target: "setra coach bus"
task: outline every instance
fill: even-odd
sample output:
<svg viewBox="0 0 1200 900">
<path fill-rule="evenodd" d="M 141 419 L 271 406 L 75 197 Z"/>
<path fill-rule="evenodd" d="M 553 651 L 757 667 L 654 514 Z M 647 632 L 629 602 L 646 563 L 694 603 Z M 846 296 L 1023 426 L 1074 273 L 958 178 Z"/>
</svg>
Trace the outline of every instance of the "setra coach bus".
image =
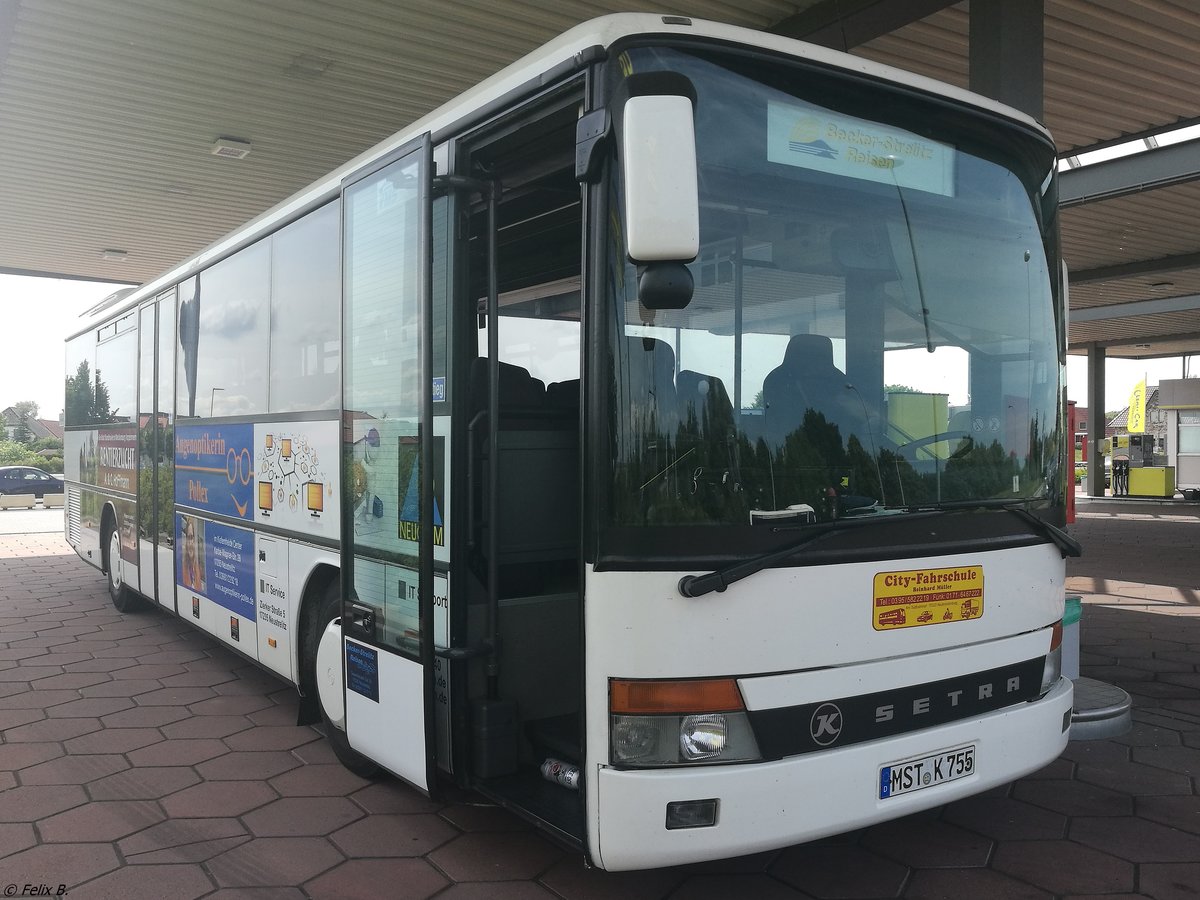
<svg viewBox="0 0 1200 900">
<path fill-rule="evenodd" d="M 952 87 L 790 39 L 673 16 L 603 17 L 571 30 L 145 286 L 110 298 L 66 343 L 67 541 L 104 573 L 116 608 L 160 607 L 298 686 L 302 721 L 320 723 L 342 763 L 366 776 L 381 768 L 432 794 L 444 782 L 472 788 L 526 817 L 608 870 L 654 867 L 762 851 L 900 816 L 1007 783 L 1054 760 L 1069 738 L 1073 685 L 1060 674 L 1065 559 L 1079 548 L 1062 530 L 1071 440 L 1064 417 L 1065 294 L 1058 246 L 1055 147 L 1044 129 L 1025 115 Z"/>
</svg>

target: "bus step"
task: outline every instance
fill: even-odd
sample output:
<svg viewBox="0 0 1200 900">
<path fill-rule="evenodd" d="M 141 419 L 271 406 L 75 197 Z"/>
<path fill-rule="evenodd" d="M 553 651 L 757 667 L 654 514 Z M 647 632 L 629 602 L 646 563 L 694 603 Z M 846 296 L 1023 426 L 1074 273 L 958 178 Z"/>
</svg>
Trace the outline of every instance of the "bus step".
<svg viewBox="0 0 1200 900">
<path fill-rule="evenodd" d="M 1074 706 L 1072 712 L 1070 740 L 1100 740 L 1114 737 L 1127 733 L 1132 727 L 1131 709 L 1133 704 L 1130 695 L 1119 687 L 1087 677 L 1080 677 L 1074 680 Z"/>
</svg>

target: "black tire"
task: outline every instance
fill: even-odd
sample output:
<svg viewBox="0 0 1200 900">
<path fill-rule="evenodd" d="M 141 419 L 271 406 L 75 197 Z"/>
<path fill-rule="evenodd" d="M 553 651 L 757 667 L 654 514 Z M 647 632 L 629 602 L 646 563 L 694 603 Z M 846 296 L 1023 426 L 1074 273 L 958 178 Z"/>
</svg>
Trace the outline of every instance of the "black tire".
<svg viewBox="0 0 1200 900">
<path fill-rule="evenodd" d="M 354 774 L 366 779 L 373 779 L 381 773 L 379 766 L 350 747 L 346 733 L 331 722 L 321 701 L 317 683 L 317 651 L 320 640 L 328 625 L 341 616 L 341 603 L 339 586 L 336 580 L 328 585 L 319 599 L 314 614 L 308 619 L 303 639 L 304 660 L 302 678 L 302 686 L 306 696 L 312 697 L 320 713 L 323 731 L 340 763 Z"/>
<path fill-rule="evenodd" d="M 132 613 L 143 611 L 146 607 L 144 601 L 124 583 L 123 570 L 120 557 L 120 540 L 119 535 L 111 519 L 106 519 L 107 525 L 103 532 L 102 548 L 104 567 L 109 595 L 113 605 L 120 613 Z M 114 552 L 116 556 L 115 562 L 113 556 Z"/>
</svg>

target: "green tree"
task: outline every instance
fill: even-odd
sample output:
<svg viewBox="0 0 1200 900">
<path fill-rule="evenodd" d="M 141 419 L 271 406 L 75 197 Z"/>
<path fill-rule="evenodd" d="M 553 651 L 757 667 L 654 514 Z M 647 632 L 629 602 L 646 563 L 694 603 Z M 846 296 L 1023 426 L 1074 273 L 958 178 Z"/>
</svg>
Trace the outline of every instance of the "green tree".
<svg viewBox="0 0 1200 900">
<path fill-rule="evenodd" d="M 18 420 L 13 432 L 13 439 L 22 444 L 29 444 L 33 437 L 29 423 L 37 418 L 40 406 L 34 401 L 21 401 L 14 404 L 12 408 L 17 416 Z"/>
</svg>

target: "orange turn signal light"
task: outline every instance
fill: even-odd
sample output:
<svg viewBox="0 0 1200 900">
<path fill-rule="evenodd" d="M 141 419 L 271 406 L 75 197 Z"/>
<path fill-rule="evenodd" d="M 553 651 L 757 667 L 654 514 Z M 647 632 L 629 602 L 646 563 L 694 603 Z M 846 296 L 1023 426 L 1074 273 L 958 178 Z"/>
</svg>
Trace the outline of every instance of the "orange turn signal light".
<svg viewBox="0 0 1200 900">
<path fill-rule="evenodd" d="M 610 711 L 615 714 L 686 714 L 690 713 L 743 711 L 745 707 L 735 679 L 673 680 L 657 681 L 612 679 L 610 683 Z"/>
</svg>

